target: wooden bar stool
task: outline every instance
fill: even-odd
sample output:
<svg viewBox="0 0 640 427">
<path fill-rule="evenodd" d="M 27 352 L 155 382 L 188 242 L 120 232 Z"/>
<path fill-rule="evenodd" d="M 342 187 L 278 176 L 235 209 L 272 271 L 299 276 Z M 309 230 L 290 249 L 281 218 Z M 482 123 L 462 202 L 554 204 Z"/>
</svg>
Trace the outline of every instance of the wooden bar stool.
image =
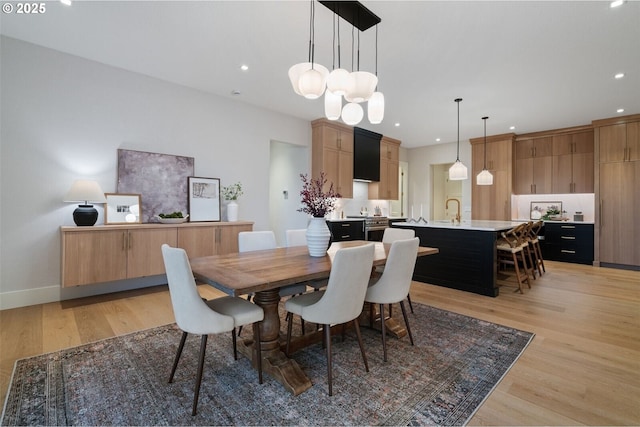
<svg viewBox="0 0 640 427">
<path fill-rule="evenodd" d="M 501 233 L 502 238 L 497 240 L 498 262 L 499 265 L 512 265 L 514 266 L 518 289 L 523 294 L 522 284 L 526 282 L 527 286 L 531 288 L 527 267 L 526 257 L 524 251 L 524 245 L 521 239 L 523 229 L 527 227 L 527 223 L 523 223 L 507 231 Z M 520 262 L 524 269 L 524 275 L 520 270 Z"/>
<path fill-rule="evenodd" d="M 545 267 L 540 243 L 539 238 L 539 234 L 541 230 L 544 225 L 543 221 L 532 222 L 529 229 L 529 233 L 528 237 L 530 246 L 533 251 L 534 256 L 535 260 L 535 266 L 537 269 L 540 276 L 547 271 Z"/>
</svg>

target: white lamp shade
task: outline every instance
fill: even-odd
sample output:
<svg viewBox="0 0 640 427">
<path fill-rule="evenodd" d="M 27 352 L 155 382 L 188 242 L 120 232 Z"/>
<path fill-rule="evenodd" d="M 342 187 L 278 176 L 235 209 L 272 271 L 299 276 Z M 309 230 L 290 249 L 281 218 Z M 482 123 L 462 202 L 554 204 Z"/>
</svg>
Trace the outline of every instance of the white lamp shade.
<svg viewBox="0 0 640 427">
<path fill-rule="evenodd" d="M 356 125 L 361 121 L 364 116 L 364 112 L 362 108 L 359 104 L 355 103 L 347 103 L 342 110 L 342 119 L 345 124 L 350 125 Z"/>
<path fill-rule="evenodd" d="M 69 191 L 65 196 L 63 202 L 83 202 L 86 204 L 90 202 L 97 203 L 106 203 L 105 195 L 100 186 L 96 181 L 90 180 L 76 180 Z"/>
<path fill-rule="evenodd" d="M 450 167 L 449 172 L 449 179 L 452 180 L 462 180 L 467 179 L 467 167 L 463 165 L 460 161 L 461 160 L 456 160 L 456 162 Z"/>
<path fill-rule="evenodd" d="M 351 78 L 350 74 L 347 70 L 339 68 L 331 71 L 327 79 L 327 89 L 334 93 L 336 95 L 342 96 L 346 94 L 349 87 Z"/>
<path fill-rule="evenodd" d="M 384 109 L 385 105 L 384 96 L 381 92 L 374 92 L 371 97 L 368 101 L 368 118 L 369 122 L 373 124 L 377 124 L 381 123 L 384 117 Z"/>
<path fill-rule="evenodd" d="M 303 63 L 299 63 L 294 65 L 289 69 L 288 73 L 292 87 L 296 94 L 304 96 L 300 90 L 300 80 L 303 74 L 307 71 L 312 69 L 312 63 L 308 62 Z M 324 76 L 324 78 L 328 77 L 329 73 L 328 69 L 320 64 L 314 62 L 313 68 Z"/>
<path fill-rule="evenodd" d="M 342 97 L 334 93 L 327 88 L 324 95 L 324 99 L 325 115 L 327 119 L 332 120 L 337 120 L 340 118 L 342 107 Z"/>
<path fill-rule="evenodd" d="M 350 74 L 351 78 L 349 89 L 345 95 L 345 99 L 349 102 L 354 102 L 358 103 L 366 101 L 371 97 L 374 92 L 378 82 L 377 76 L 371 73 L 363 71 L 357 71 Z"/>
<path fill-rule="evenodd" d="M 493 176 L 488 170 L 484 169 L 477 175 L 477 185 L 492 185 L 493 183 Z"/>
</svg>

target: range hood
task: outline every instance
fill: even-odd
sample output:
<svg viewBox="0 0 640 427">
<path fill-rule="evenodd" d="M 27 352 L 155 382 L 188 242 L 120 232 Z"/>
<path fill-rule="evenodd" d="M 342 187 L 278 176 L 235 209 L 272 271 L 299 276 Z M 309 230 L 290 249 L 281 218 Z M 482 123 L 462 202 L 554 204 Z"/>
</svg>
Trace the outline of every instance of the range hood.
<svg viewBox="0 0 640 427">
<path fill-rule="evenodd" d="M 353 179 L 357 181 L 370 182 L 378 182 L 380 179 L 380 142 L 382 135 L 362 128 L 354 127 L 354 158 Z"/>
</svg>

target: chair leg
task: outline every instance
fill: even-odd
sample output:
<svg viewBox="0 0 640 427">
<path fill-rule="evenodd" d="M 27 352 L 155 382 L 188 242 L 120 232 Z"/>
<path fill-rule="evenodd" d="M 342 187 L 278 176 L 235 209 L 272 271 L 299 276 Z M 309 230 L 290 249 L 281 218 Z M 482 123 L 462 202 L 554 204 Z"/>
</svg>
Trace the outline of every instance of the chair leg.
<svg viewBox="0 0 640 427">
<path fill-rule="evenodd" d="M 519 262 L 517 258 L 516 253 L 512 253 L 514 267 L 518 284 L 518 292 L 519 290 L 521 294 L 523 291 L 521 285 L 522 281 L 520 273 L 519 264 Z"/>
<path fill-rule="evenodd" d="M 232 330 L 232 342 L 233 348 L 234 360 L 237 360 L 237 341 L 236 332 L 235 328 L 233 329 Z"/>
<path fill-rule="evenodd" d="M 526 254 L 524 249 L 520 252 L 521 254 L 522 262 L 525 273 L 526 282 L 529 289 L 531 288 L 531 282 L 529 276 L 529 268 L 527 264 Z"/>
<path fill-rule="evenodd" d="M 386 328 L 384 314 L 384 304 L 379 304 L 380 315 L 381 327 L 382 336 L 383 354 L 383 358 L 384 362 L 387 362 L 387 357 L 386 336 Z"/>
<path fill-rule="evenodd" d="M 204 334 L 201 339 L 201 343 L 199 361 L 195 387 L 194 394 L 193 406 L 192 411 L 192 416 L 196 415 L 198 401 L 201 382 L 202 379 L 204 362 L 206 349 L 208 335 Z"/>
<path fill-rule="evenodd" d="M 181 339 L 174 361 L 168 382 L 168 383 L 172 383 L 177 366 L 183 350 L 188 333 L 183 331 Z"/>
<path fill-rule="evenodd" d="M 331 330 L 330 325 L 323 325 L 326 347 L 327 368 L 328 380 L 328 392 L 329 396 L 332 396 L 332 366 L 331 343 Z"/>
<path fill-rule="evenodd" d="M 260 326 L 258 322 L 253 323 L 254 345 L 256 348 L 257 366 L 258 368 L 259 384 L 263 384 L 262 356 L 261 358 L 261 343 Z"/>
<path fill-rule="evenodd" d="M 414 310 L 412 304 L 410 296 L 410 294 L 407 294 L 407 298 L 409 305 L 411 313 L 414 314 Z"/>
<path fill-rule="evenodd" d="M 293 313 L 289 312 L 287 314 L 287 333 L 286 344 L 285 355 L 290 358 L 290 345 L 292 330 L 292 321 Z"/>
<path fill-rule="evenodd" d="M 401 300 L 400 304 L 408 334 L 409 336 L 411 345 L 414 346 L 414 342 L 413 338 L 408 319 L 403 300 L 402 302 Z"/>
<path fill-rule="evenodd" d="M 368 362 L 367 359 L 361 334 L 360 327 L 358 321 L 358 319 L 354 319 L 353 322 L 357 337 L 363 360 L 365 367 L 365 372 L 369 372 Z"/>
</svg>

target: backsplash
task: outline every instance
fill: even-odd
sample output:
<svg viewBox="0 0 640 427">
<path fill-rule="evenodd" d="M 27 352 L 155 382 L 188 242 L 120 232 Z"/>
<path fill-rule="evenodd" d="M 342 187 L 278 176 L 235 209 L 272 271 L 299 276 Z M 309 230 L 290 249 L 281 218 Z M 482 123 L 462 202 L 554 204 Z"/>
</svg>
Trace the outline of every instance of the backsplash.
<svg viewBox="0 0 640 427">
<path fill-rule="evenodd" d="M 373 215 L 376 207 L 380 207 L 382 216 L 390 216 L 389 209 L 390 203 L 386 200 L 368 200 L 368 184 L 364 182 L 353 181 L 353 198 L 349 199 L 345 198 L 339 199 L 336 211 L 329 218 L 336 219 L 340 217 L 341 212 L 344 212 L 344 216 L 356 216 L 360 215 L 360 210 L 364 207 L 366 207 L 369 215 Z"/>
<path fill-rule="evenodd" d="M 526 220 L 530 219 L 531 205 L 532 202 L 541 202 L 545 203 L 556 202 L 562 202 L 562 210 L 566 212 L 565 216 L 569 218 L 569 221 L 573 221 L 574 214 L 577 212 L 582 212 L 584 222 L 595 222 L 595 195 L 591 193 L 583 194 L 555 194 L 533 195 L 512 195 L 512 220 Z"/>
</svg>

